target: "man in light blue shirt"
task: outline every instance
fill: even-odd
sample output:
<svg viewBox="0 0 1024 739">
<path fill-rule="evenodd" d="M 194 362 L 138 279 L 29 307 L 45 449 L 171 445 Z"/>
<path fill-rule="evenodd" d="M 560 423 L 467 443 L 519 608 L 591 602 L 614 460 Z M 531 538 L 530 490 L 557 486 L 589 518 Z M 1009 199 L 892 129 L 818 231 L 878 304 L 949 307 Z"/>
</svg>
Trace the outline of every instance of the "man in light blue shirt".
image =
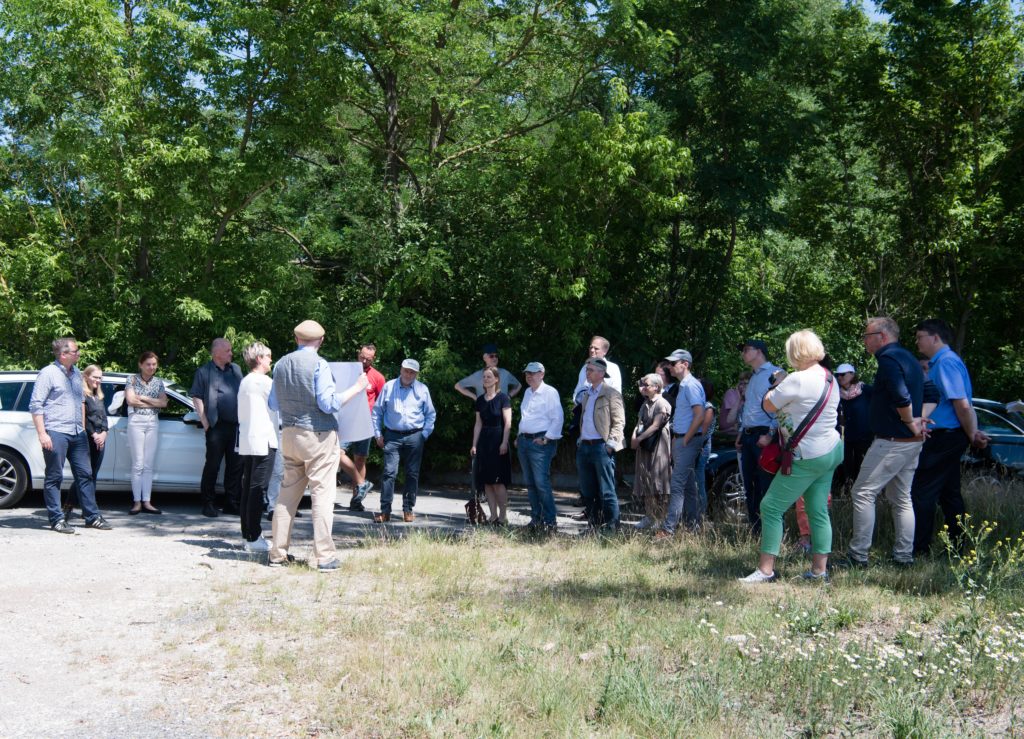
<svg viewBox="0 0 1024 739">
<path fill-rule="evenodd" d="M 706 399 L 702 385 L 689 371 L 693 360 L 690 351 L 678 349 L 664 359 L 671 363 L 671 374 L 680 382 L 671 427 L 673 462 L 668 513 L 662 528 L 656 535 L 656 539 L 663 539 L 673 536 L 681 516 L 690 530 L 699 527 L 701 516 L 695 473 L 695 467 L 703 446 L 702 426 Z"/>
<path fill-rule="evenodd" d="M 380 523 L 389 522 L 399 464 L 403 464 L 405 475 L 405 487 L 403 493 L 403 520 L 410 523 L 416 519 L 413 511 L 418 491 L 418 480 L 425 441 L 434 429 L 436 414 L 427 386 L 417 380 L 420 367 L 416 360 L 407 358 L 402 363 L 399 377 L 386 383 L 375 403 L 372 415 L 373 430 L 377 445 L 384 450 L 384 468 L 382 478 L 379 513 L 374 514 L 374 521 Z"/>
<path fill-rule="evenodd" d="M 100 514 L 96 503 L 88 440 L 85 430 L 83 413 L 84 393 L 82 376 L 76 366 L 79 356 L 79 348 L 74 338 L 64 337 L 55 340 L 52 345 L 55 361 L 40 371 L 34 384 L 29 407 L 43 453 L 45 464 L 44 497 L 51 528 L 58 533 L 75 534 L 75 529 L 66 522 L 61 506 L 60 494 L 65 460 L 70 464 L 77 487 L 86 527 L 101 530 L 112 528 Z"/>
<path fill-rule="evenodd" d="M 735 444 L 740 453 L 740 463 L 746 496 L 749 522 L 753 533 L 758 535 L 761 527 L 760 502 L 771 483 L 772 476 L 762 470 L 758 464 L 761 450 L 769 444 L 777 428 L 777 422 L 773 414 L 765 411 L 762 406 L 763 398 L 771 386 L 772 374 L 780 369 L 767 360 L 767 348 L 764 341 L 751 339 L 736 346 L 742 353 L 743 360 L 753 371 L 746 390 L 740 415 L 739 430 Z"/>
</svg>

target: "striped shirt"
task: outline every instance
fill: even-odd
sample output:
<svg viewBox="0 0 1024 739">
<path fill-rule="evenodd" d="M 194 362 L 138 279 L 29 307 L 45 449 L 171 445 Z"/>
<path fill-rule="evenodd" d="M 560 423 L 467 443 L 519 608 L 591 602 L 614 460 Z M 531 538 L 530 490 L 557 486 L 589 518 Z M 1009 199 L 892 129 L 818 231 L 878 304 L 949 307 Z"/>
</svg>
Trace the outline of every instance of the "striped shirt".
<svg viewBox="0 0 1024 739">
<path fill-rule="evenodd" d="M 83 415 L 84 392 L 82 375 L 74 365 L 68 373 L 57 361 L 41 369 L 35 381 L 29 406 L 29 410 L 32 415 L 42 415 L 46 431 L 75 435 L 84 432 Z"/>
</svg>

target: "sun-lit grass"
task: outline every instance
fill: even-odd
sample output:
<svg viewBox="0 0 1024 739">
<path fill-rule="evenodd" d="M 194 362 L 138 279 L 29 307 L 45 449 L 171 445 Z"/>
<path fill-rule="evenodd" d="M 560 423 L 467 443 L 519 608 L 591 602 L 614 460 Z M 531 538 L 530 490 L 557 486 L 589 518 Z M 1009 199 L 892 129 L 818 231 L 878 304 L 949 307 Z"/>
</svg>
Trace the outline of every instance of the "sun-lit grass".
<svg viewBox="0 0 1024 739">
<path fill-rule="evenodd" d="M 211 615 L 212 630 L 227 621 L 248 649 L 224 657 L 234 668 L 258 667 L 247 674 L 265 704 L 286 684 L 291 702 L 283 728 L 288 733 L 363 736 L 782 736 L 856 735 L 915 736 L 1014 734 L 1023 731 L 1024 619 L 1019 539 L 995 538 L 997 514 L 1015 517 L 1006 498 L 972 529 L 977 551 L 960 561 L 939 553 L 906 571 L 881 563 L 868 570 L 836 573 L 830 586 L 808 585 L 798 581 L 807 560 L 791 552 L 780 560 L 783 582 L 767 586 L 742 586 L 735 580 L 754 566 L 756 541 L 721 529 L 660 546 L 640 537 L 533 540 L 517 533 L 471 532 L 463 537 L 411 536 L 401 540 L 369 540 L 345 554 L 342 571 L 327 578 L 303 567 L 263 572 L 250 582 L 226 587 Z M 876 547 L 883 555 L 890 543 L 883 529 Z M 238 733 L 254 730 L 239 716 Z"/>
</svg>

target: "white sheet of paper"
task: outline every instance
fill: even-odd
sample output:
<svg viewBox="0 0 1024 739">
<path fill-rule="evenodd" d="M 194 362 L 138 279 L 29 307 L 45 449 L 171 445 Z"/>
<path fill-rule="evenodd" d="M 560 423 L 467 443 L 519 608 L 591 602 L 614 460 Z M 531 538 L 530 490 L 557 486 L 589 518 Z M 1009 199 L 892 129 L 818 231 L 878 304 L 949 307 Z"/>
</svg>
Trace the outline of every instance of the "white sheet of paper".
<svg viewBox="0 0 1024 739">
<path fill-rule="evenodd" d="M 372 437 L 372 426 L 367 396 L 365 389 L 346 403 L 336 415 L 339 427 L 339 442 L 359 441 Z M 337 392 L 342 392 L 352 386 L 363 372 L 362 364 L 358 362 L 329 362 L 336 385 Z"/>
</svg>

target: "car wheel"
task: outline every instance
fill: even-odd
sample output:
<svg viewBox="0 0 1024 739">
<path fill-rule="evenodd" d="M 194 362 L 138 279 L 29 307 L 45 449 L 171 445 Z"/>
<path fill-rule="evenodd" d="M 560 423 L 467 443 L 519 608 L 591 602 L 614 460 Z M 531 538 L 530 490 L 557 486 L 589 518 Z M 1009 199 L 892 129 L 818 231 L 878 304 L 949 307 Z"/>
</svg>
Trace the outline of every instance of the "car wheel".
<svg viewBox="0 0 1024 739">
<path fill-rule="evenodd" d="M 29 477 L 25 466 L 19 456 L 7 449 L 0 449 L 0 509 L 12 508 L 18 504 L 29 488 Z"/>
<path fill-rule="evenodd" d="M 716 475 L 713 488 L 714 494 L 714 508 L 717 520 L 723 523 L 732 524 L 744 524 L 748 521 L 745 490 L 743 486 L 742 478 L 736 463 L 724 465 Z"/>
</svg>

